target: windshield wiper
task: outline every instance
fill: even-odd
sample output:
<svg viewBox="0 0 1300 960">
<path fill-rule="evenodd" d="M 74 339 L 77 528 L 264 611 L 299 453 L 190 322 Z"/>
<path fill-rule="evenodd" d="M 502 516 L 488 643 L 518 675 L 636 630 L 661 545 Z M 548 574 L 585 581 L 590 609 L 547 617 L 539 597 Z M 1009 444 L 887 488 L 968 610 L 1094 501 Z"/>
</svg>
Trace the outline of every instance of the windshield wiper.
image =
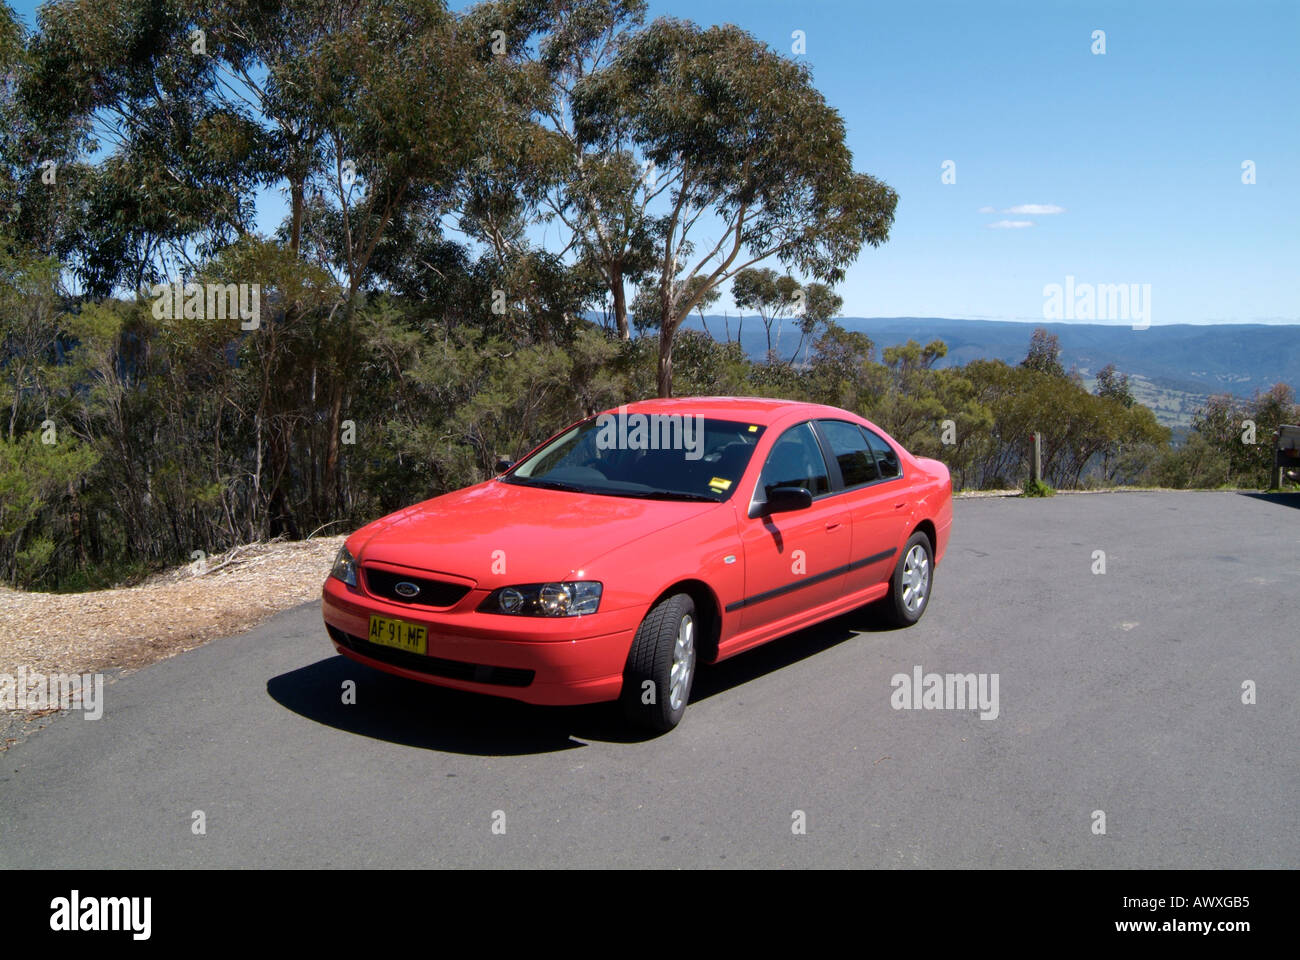
<svg viewBox="0 0 1300 960">
<path fill-rule="evenodd" d="M 652 490 L 641 491 L 600 488 L 585 488 L 558 481 L 512 477 L 502 478 L 506 482 L 540 488 L 594 495 L 663 500 L 718 503 L 718 499 L 711 496 L 689 492 Z"/>
<path fill-rule="evenodd" d="M 706 495 L 688 492 L 668 491 L 628 491 L 619 493 L 616 495 L 645 499 L 653 499 L 679 501 L 706 502 L 715 503 L 719 502 L 716 498 Z"/>
<path fill-rule="evenodd" d="M 538 480 L 527 478 L 513 478 L 508 478 L 507 482 L 516 483 L 522 485 L 568 492 L 588 493 L 592 492 L 580 487 L 558 481 Z"/>
</svg>

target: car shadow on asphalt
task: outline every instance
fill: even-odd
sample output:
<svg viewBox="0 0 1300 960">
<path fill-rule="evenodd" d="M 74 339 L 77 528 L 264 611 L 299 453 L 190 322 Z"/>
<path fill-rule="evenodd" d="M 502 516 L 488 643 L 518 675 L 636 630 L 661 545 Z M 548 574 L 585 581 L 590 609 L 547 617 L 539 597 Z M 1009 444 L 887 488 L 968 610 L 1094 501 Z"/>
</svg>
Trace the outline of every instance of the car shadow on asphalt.
<svg viewBox="0 0 1300 960">
<path fill-rule="evenodd" d="M 442 688 L 378 671 L 337 655 L 272 678 L 266 683 L 269 696 L 282 706 L 310 720 L 360 736 L 423 749 L 479 756 L 527 755 L 580 748 L 588 741 L 632 744 L 652 739 L 658 735 L 641 733 L 627 726 L 616 703 L 571 707 L 539 707 L 507 699 Z M 690 702 L 694 704 L 733 689 L 754 679 L 812 657 L 865 632 L 883 632 L 888 629 L 872 610 L 859 610 L 778 639 L 719 664 L 703 666 L 697 674 Z M 343 703 L 344 682 L 356 682 L 355 704 Z"/>
<path fill-rule="evenodd" d="M 1240 494 L 1250 498 L 1300 509 L 1300 493 L 1294 492 L 1247 492 Z"/>
</svg>

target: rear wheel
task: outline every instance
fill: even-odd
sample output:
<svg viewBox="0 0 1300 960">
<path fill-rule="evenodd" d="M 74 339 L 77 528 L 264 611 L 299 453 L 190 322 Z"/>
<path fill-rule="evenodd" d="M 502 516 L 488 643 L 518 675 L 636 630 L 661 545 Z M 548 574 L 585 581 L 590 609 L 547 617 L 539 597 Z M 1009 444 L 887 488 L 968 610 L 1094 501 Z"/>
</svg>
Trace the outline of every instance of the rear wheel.
<svg viewBox="0 0 1300 960">
<path fill-rule="evenodd" d="M 680 722 L 688 702 L 696 668 L 698 623 L 692 598 L 688 594 L 678 593 L 666 598 L 652 607 L 636 633 L 625 667 L 621 701 L 625 716 L 636 727 L 660 732 L 671 730 Z"/>
<path fill-rule="evenodd" d="M 903 550 L 891 579 L 890 591 L 883 604 L 887 619 L 895 626 L 904 627 L 912 625 L 920 619 L 928 605 L 933 579 L 933 555 L 929 538 L 919 530 L 911 536 Z"/>
</svg>

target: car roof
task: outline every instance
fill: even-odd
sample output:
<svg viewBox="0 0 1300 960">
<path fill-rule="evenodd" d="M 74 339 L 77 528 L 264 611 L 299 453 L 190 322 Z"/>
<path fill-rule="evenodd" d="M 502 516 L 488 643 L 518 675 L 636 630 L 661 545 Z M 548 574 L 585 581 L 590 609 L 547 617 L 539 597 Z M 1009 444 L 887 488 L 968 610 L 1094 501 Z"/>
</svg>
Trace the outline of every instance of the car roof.
<svg viewBox="0 0 1300 960">
<path fill-rule="evenodd" d="M 771 398 L 707 396 L 697 397 L 656 398 L 638 401 L 604 412 L 614 414 L 621 412 L 668 415 L 700 415 L 711 418 L 742 421 L 766 425 L 793 418 L 806 418 L 855 416 L 841 409 L 820 404 Z"/>
</svg>

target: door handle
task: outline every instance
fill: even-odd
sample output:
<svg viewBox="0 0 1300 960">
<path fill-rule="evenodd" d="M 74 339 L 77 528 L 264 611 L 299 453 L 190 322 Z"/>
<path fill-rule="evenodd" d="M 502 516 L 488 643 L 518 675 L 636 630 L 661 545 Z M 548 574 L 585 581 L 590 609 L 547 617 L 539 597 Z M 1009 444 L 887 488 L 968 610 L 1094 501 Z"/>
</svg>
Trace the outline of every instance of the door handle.
<svg viewBox="0 0 1300 960">
<path fill-rule="evenodd" d="M 825 527 L 828 532 L 837 528 L 841 525 L 839 521 L 828 521 Z"/>
<path fill-rule="evenodd" d="M 903 502 L 899 502 L 894 505 L 894 509 L 901 509 L 907 506 L 907 502 L 905 501 Z"/>
</svg>

